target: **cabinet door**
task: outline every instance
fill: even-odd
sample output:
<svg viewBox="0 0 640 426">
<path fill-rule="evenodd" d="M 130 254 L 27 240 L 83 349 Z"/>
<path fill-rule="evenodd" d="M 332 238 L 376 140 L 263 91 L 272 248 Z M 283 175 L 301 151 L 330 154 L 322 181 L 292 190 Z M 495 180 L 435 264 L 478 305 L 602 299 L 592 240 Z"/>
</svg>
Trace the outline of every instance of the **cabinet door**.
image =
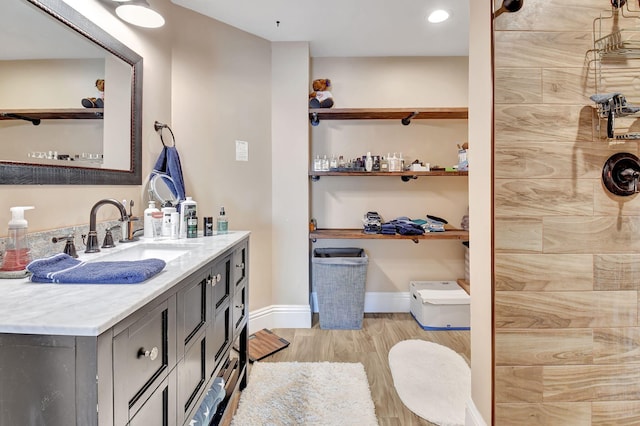
<svg viewBox="0 0 640 426">
<path fill-rule="evenodd" d="M 147 426 L 151 425 L 162 426 L 171 426 L 177 424 L 176 411 L 176 396 L 175 371 L 168 376 L 145 402 L 135 415 L 134 415 L 129 423 L 130 426 Z"/>
<path fill-rule="evenodd" d="M 229 302 L 216 311 L 214 320 L 210 327 L 207 330 L 207 336 L 210 343 L 211 350 L 207 355 L 207 359 L 211 360 L 209 373 L 212 374 L 215 369 L 218 365 L 225 357 L 227 350 L 230 346 L 232 341 L 232 329 L 231 308 Z"/>
<path fill-rule="evenodd" d="M 186 419 L 186 415 L 193 409 L 194 402 L 197 401 L 205 386 L 209 377 L 207 373 L 206 347 L 207 341 L 204 332 L 198 334 L 199 337 L 188 347 L 183 359 L 178 364 L 178 413 L 181 424 Z"/>
<path fill-rule="evenodd" d="M 129 419 L 130 415 L 138 410 L 145 399 L 153 390 L 168 375 L 170 368 L 176 363 L 175 344 L 176 335 L 175 328 L 175 296 L 171 298 L 154 308 L 136 315 L 133 322 L 126 328 L 115 336 L 113 340 L 114 400 L 115 421 L 118 424 L 123 424 Z"/>
<path fill-rule="evenodd" d="M 193 277 L 177 294 L 177 330 L 178 352 L 178 358 L 181 358 L 184 354 L 188 345 L 193 341 L 200 331 L 205 329 L 207 318 L 207 293 L 211 275 L 208 268 Z"/>
<path fill-rule="evenodd" d="M 248 294 L 247 289 L 249 288 L 245 285 L 236 288 L 232 305 L 234 331 L 234 335 L 237 335 L 246 322 L 247 317 L 248 303 Z"/>
</svg>

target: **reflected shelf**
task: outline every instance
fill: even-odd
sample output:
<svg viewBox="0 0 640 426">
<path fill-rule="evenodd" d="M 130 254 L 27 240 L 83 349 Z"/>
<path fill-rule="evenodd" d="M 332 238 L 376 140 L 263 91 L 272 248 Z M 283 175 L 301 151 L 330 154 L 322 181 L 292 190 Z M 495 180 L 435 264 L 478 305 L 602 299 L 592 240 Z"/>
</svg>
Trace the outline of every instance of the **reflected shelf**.
<svg viewBox="0 0 640 426">
<path fill-rule="evenodd" d="M 24 120 L 34 122 L 34 120 L 51 119 L 103 119 L 104 109 L 102 108 L 65 108 L 61 109 L 0 109 L 0 120 Z"/>
</svg>

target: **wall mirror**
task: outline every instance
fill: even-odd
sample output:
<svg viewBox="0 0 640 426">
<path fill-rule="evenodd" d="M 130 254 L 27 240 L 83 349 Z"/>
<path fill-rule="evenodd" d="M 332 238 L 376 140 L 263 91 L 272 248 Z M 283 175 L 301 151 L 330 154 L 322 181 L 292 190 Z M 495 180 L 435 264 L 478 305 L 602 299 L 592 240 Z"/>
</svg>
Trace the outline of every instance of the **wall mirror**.
<svg viewBox="0 0 640 426">
<path fill-rule="evenodd" d="M 0 51 L 0 184 L 76 184 L 99 185 L 141 185 L 142 58 L 61 0 L 12 0 L 0 2 L 0 38 L 4 46 Z M 96 80 L 104 80 L 103 90 L 96 86 Z M 93 103 L 82 102 L 86 98 L 92 99 Z"/>
</svg>

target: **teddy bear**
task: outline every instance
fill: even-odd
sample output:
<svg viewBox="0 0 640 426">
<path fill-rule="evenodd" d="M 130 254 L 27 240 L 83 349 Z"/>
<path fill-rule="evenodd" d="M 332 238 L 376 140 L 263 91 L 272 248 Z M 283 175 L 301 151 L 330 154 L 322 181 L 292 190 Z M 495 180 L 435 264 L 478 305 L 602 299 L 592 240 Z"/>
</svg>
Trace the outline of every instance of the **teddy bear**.
<svg viewBox="0 0 640 426">
<path fill-rule="evenodd" d="M 83 98 L 81 102 L 85 108 L 104 108 L 104 99 L 105 79 L 97 79 L 95 82 L 95 87 L 98 89 L 99 93 L 97 97 L 91 97 Z"/>
<path fill-rule="evenodd" d="M 313 90 L 309 95 L 309 108 L 330 108 L 334 105 L 333 98 L 331 93 L 328 89 L 331 87 L 331 83 L 329 79 L 317 79 L 312 82 L 312 86 Z"/>
</svg>

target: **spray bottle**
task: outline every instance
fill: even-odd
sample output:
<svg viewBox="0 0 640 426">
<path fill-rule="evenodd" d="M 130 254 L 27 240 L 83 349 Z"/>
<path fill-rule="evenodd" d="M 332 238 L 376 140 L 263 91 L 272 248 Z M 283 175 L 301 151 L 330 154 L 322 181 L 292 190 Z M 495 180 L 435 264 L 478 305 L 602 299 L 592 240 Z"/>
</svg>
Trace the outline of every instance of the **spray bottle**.
<svg viewBox="0 0 640 426">
<path fill-rule="evenodd" d="M 24 211 L 35 208 L 32 206 L 19 206 L 17 207 L 11 207 L 12 218 L 8 224 L 8 235 L 6 247 L 3 257 L 3 262 L 0 271 L 17 272 L 24 271 L 27 265 L 31 260 L 30 250 L 27 241 L 27 235 L 28 223 L 24 218 Z M 3 274 L 3 277 L 7 277 L 7 274 Z"/>
</svg>

